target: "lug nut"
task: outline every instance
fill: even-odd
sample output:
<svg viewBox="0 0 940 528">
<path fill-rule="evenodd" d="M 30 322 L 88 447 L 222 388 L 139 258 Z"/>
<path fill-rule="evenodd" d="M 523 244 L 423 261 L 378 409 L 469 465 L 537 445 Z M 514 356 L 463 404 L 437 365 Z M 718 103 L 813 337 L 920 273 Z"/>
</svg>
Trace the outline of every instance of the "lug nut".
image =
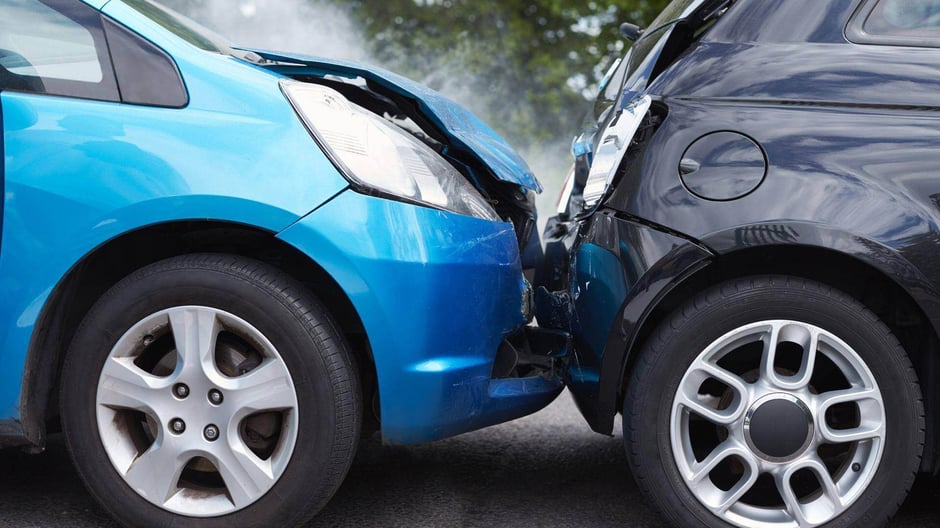
<svg viewBox="0 0 940 528">
<path fill-rule="evenodd" d="M 219 390 L 213 389 L 208 392 L 208 398 L 211 403 L 215 405 L 220 405 L 223 401 L 223 395 Z"/>
<path fill-rule="evenodd" d="M 185 422 L 181 419 L 175 418 L 170 421 L 169 427 L 171 431 L 176 434 L 181 434 L 185 431 L 186 427 Z"/>
<path fill-rule="evenodd" d="M 175 396 L 181 399 L 185 398 L 189 395 L 190 391 L 187 385 L 180 383 L 173 386 L 173 392 Z"/>
<path fill-rule="evenodd" d="M 144 336 L 142 341 L 144 346 L 149 346 L 153 343 L 154 339 L 154 337 L 153 336 L 148 334 Z"/>
<path fill-rule="evenodd" d="M 213 442 L 218 439 L 219 435 L 219 430 L 217 426 L 210 424 L 204 430 L 204 436 L 207 441 Z"/>
</svg>

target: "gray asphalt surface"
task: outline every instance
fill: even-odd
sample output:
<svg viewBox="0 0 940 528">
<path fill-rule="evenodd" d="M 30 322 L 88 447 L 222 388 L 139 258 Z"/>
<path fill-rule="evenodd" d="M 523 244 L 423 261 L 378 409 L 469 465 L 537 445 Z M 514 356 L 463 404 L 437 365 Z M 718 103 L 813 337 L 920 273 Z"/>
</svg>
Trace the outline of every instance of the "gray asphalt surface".
<svg viewBox="0 0 940 528">
<path fill-rule="evenodd" d="M 531 417 L 433 444 L 408 447 L 390 447 L 366 440 L 346 481 L 332 502 L 309 527 L 462 526 L 466 527 L 575 526 L 634 528 L 657 528 L 663 526 L 644 505 L 628 472 L 619 433 L 613 439 L 590 432 L 566 392 L 549 408 Z M 14 450 L 0 452 L 0 526 L 5 528 L 90 527 L 116 527 L 85 492 L 61 442 L 57 440 L 45 454 L 31 457 Z M 891 528 L 940 527 L 940 484 L 932 479 L 921 479 Z"/>
</svg>

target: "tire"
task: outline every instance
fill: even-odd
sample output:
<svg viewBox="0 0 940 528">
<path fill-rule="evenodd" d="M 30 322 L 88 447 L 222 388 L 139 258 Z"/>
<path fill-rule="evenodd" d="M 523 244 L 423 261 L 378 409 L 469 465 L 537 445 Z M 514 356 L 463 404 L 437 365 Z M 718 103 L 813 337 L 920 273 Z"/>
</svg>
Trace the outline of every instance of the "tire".
<svg viewBox="0 0 940 528">
<path fill-rule="evenodd" d="M 919 384 L 907 354 L 885 324 L 854 298 L 817 282 L 784 276 L 761 276 L 729 281 L 705 291 L 671 313 L 644 343 L 628 383 L 624 404 L 623 432 L 630 467 L 649 504 L 676 527 L 692 527 L 767 526 L 883 527 L 907 496 L 919 466 L 924 440 L 924 411 Z M 811 369 L 805 362 L 808 349 L 817 351 Z M 845 488 L 829 487 L 823 471 Z M 773 369 L 760 362 L 774 356 Z"/>
<path fill-rule="evenodd" d="M 106 510 L 127 527 L 189 527 L 206 528 L 295 526 L 311 518 L 326 504 L 344 479 L 356 451 L 361 421 L 361 396 L 356 366 L 343 337 L 324 306 L 298 282 L 271 266 L 245 258 L 218 254 L 197 254 L 168 259 L 137 271 L 110 289 L 84 318 L 67 353 L 62 372 L 60 409 L 66 441 L 76 466 L 88 490 Z"/>
</svg>

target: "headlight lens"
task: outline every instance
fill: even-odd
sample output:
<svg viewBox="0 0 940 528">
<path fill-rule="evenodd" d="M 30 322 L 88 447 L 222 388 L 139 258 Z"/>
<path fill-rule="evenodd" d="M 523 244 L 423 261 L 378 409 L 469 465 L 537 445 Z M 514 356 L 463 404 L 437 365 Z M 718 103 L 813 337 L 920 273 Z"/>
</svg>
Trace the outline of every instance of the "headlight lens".
<svg viewBox="0 0 940 528">
<path fill-rule="evenodd" d="M 280 83 L 284 93 L 320 145 L 353 184 L 407 200 L 458 213 L 495 221 L 501 220 L 493 208 L 462 174 L 431 148 L 401 129 L 367 110 L 352 103 L 337 91 L 321 85 L 285 80 Z"/>
<path fill-rule="evenodd" d="M 650 108 L 652 102 L 650 96 L 643 96 L 634 100 L 618 112 L 606 129 L 595 152 L 583 193 L 584 207 L 589 209 L 595 206 L 606 193 L 638 129 Z"/>
</svg>

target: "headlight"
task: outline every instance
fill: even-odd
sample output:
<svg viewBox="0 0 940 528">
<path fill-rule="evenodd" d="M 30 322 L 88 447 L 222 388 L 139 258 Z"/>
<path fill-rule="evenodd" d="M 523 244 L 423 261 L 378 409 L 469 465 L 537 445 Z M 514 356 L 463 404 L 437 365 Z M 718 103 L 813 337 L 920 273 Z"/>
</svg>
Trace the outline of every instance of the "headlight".
<svg viewBox="0 0 940 528">
<path fill-rule="evenodd" d="M 595 206 L 606 193 L 640 125 L 648 112 L 651 105 L 651 98 L 646 95 L 632 101 L 617 113 L 605 130 L 599 145 L 596 149 L 583 192 L 584 208 L 589 209 Z"/>
<path fill-rule="evenodd" d="M 320 85 L 285 80 L 280 82 L 284 93 L 324 151 L 354 185 L 403 199 L 458 213 L 494 221 L 501 220 L 493 208 L 463 175 L 431 148 L 406 132 L 367 110 L 352 103 L 336 90 Z"/>
</svg>

